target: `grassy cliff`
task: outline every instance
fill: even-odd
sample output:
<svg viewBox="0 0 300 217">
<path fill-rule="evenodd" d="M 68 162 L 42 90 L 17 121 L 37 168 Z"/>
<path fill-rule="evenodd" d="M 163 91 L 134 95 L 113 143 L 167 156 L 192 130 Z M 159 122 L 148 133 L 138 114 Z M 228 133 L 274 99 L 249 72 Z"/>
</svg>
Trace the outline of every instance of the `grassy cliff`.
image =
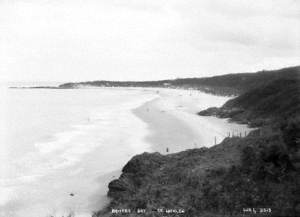
<svg viewBox="0 0 300 217">
<path fill-rule="evenodd" d="M 254 216 L 299 216 L 300 212 L 299 202 L 299 186 L 300 182 L 299 171 L 299 158 L 294 159 L 296 151 L 292 151 L 283 139 L 283 134 L 278 132 L 260 136 L 255 132 L 245 138 L 227 138 L 220 144 L 211 148 L 194 149 L 174 154 L 164 156 L 157 153 L 150 154 L 146 153 L 136 156 L 126 164 L 119 179 L 112 181 L 109 185 L 108 195 L 112 200 L 107 208 L 95 214 L 95 216 L 122 216 L 111 214 L 111 209 L 131 208 L 133 214 L 125 216 L 141 216 L 133 211 L 139 208 L 146 209 L 147 213 L 142 216 L 163 216 L 155 212 L 156 208 L 173 209 L 184 209 L 185 213 L 178 216 L 250 216 L 254 213 L 243 212 L 245 208 L 271 208 L 272 212 Z M 177 216 L 176 214 L 163 215 L 166 216 Z"/>
<path fill-rule="evenodd" d="M 199 112 L 200 115 L 212 115 L 223 118 L 230 118 L 234 121 L 249 124 L 253 126 L 261 126 L 273 122 L 275 123 L 300 115 L 300 79 L 279 79 L 268 84 L 249 91 L 227 102 L 220 108 L 212 108 Z"/>
</svg>

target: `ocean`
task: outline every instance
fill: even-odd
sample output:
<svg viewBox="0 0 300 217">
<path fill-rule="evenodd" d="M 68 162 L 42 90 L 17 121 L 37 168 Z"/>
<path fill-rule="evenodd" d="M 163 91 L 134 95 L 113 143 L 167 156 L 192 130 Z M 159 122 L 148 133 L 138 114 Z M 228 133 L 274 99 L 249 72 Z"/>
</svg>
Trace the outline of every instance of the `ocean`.
<svg viewBox="0 0 300 217">
<path fill-rule="evenodd" d="M 72 89 L 68 90 L 52 89 L 2 89 L 0 138 L 1 145 L 0 166 L 0 217 L 12 217 L 63 216 L 75 212 L 77 216 L 90 216 L 93 211 L 97 210 L 107 202 L 106 195 L 108 181 L 119 175 L 120 170 L 133 155 L 150 150 L 150 146 L 144 139 L 147 133 L 147 125 L 133 114 L 131 110 L 158 96 L 155 91 L 147 91 L 139 89 L 131 90 L 117 89 Z"/>
</svg>

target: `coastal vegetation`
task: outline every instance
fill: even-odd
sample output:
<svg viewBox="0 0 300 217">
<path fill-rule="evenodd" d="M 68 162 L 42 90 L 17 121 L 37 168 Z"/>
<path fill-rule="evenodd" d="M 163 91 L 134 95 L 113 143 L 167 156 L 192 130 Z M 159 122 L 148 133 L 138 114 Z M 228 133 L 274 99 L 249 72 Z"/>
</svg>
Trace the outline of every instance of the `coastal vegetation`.
<svg viewBox="0 0 300 217">
<path fill-rule="evenodd" d="M 96 216 L 115 216 L 110 213 L 112 209 L 130 208 L 134 214 L 128 216 L 140 216 L 133 212 L 140 208 L 148 210 L 146 216 L 163 216 L 156 212 L 156 208 L 173 209 L 185 209 L 184 216 L 250 216 L 254 215 L 253 211 L 249 212 L 248 209 L 270 209 L 272 212 L 263 212 L 258 216 L 299 216 L 299 186 L 300 182 L 299 171 L 299 144 L 295 141 L 296 136 L 295 132 L 299 133 L 299 122 L 290 123 L 280 131 L 259 136 L 258 130 L 253 132 L 245 138 L 227 138 L 222 143 L 211 148 L 194 149 L 174 154 L 164 156 L 157 153 L 150 154 L 146 153 L 136 156 L 126 164 L 119 179 L 110 182 L 108 196 L 113 199 L 106 209 L 98 212 Z M 181 216 L 176 214 L 171 214 L 167 216 Z"/>
<path fill-rule="evenodd" d="M 250 134 L 243 138 L 239 137 L 227 137 L 221 143 L 210 148 L 193 149 L 173 154 L 163 155 L 156 153 L 145 153 L 134 157 L 124 166 L 121 176 L 110 183 L 108 195 L 111 199 L 110 204 L 104 209 L 95 213 L 94 216 L 120 216 L 121 214 L 112 214 L 111 209 L 131 209 L 130 213 L 121 216 L 240 216 L 300 216 L 300 177 L 299 173 L 300 159 L 300 115 L 299 68 L 294 67 L 270 72 L 261 72 L 253 74 L 226 75 L 209 80 L 211 86 L 222 83 L 232 87 L 239 96 L 227 102 L 220 108 L 212 108 L 199 112 L 199 115 L 213 115 L 221 118 L 225 118 L 256 127 Z M 173 212 L 161 214 L 156 209 L 167 209 L 184 210 L 184 213 Z M 144 209 L 148 211 L 144 214 L 137 214 L 136 209 Z M 227 78 L 233 82 L 225 82 Z"/>
</svg>

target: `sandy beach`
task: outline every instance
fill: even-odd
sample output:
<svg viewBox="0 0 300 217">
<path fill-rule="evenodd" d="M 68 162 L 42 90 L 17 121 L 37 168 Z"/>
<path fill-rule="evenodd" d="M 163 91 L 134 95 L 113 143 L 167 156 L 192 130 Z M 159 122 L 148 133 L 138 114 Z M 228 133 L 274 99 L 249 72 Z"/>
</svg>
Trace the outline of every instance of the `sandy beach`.
<svg viewBox="0 0 300 217">
<path fill-rule="evenodd" d="M 187 149 L 203 147 L 210 147 L 221 142 L 226 137 L 230 134 L 239 135 L 243 136 L 249 133 L 250 129 L 245 125 L 230 123 L 225 119 L 221 119 L 213 117 L 205 117 L 197 115 L 198 112 L 209 107 L 220 106 L 231 98 L 210 95 L 194 90 L 157 89 L 159 97 L 146 103 L 140 107 L 134 110 L 134 113 L 148 125 L 149 135 L 144 139 L 151 144 L 152 151 L 159 152 L 163 154 L 172 153 Z"/>
</svg>

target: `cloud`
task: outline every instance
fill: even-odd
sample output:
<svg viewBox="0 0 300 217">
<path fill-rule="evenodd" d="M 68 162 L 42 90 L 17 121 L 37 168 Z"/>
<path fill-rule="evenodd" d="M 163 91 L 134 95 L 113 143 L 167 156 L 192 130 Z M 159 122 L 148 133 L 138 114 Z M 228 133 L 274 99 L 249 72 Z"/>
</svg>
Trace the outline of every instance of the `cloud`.
<svg viewBox="0 0 300 217">
<path fill-rule="evenodd" d="M 300 53 L 299 37 L 300 39 L 298 2 L 291 0 L 264 0 L 257 2 L 241 0 L 230 0 L 226 1 L 218 0 L 122 0 L 102 1 L 90 0 L 47 0 L 15 0 L 9 1 L 1 0 L 0 5 L 0 70 L 0 80 L 48 80 L 55 81 L 107 79 L 116 80 L 124 80 L 157 79 L 177 77 L 202 76 L 288 66 L 287 64 L 298 64 L 296 58 Z"/>
</svg>

